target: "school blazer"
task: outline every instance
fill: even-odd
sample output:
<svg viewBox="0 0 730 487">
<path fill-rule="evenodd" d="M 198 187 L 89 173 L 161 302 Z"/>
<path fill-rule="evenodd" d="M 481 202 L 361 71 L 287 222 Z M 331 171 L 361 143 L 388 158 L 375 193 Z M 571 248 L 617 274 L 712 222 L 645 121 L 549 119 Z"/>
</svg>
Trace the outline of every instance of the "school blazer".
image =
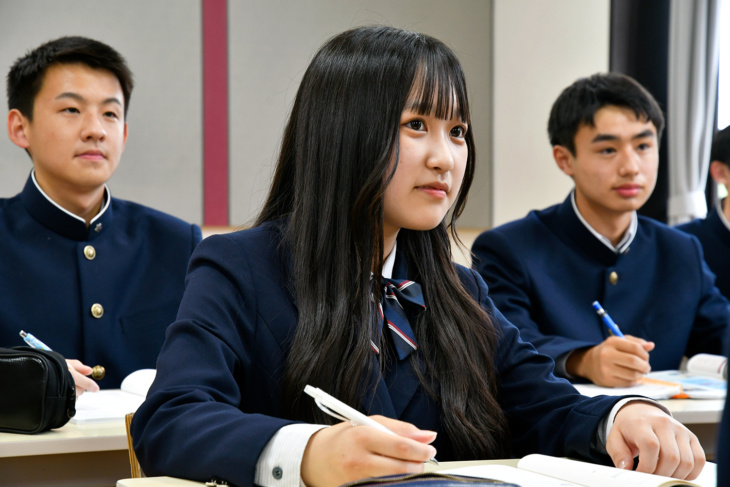
<svg viewBox="0 0 730 487">
<path fill-rule="evenodd" d="M 192 257 L 177 321 L 168 328 L 166 340 L 158 360 L 157 375 L 144 404 L 136 412 L 132 426 L 135 450 L 146 475 L 168 475 L 203 481 L 216 477 L 235 485 L 252 486 L 258 456 L 275 431 L 294 421 L 284 416 L 279 385 L 290 342 L 297 325 L 297 309 L 290 287 L 287 251 L 282 244 L 282 223 L 267 223 L 257 228 L 207 238 L 198 247 Z M 518 455 L 533 451 L 564 456 L 588 457 L 605 462 L 608 458 L 591 447 L 599 423 L 618 399 L 581 397 L 569 383 L 552 375 L 553 361 L 522 341 L 518 332 L 493 306 L 484 283 L 474 272 L 460 266 L 458 270 L 465 287 L 493 317 L 501 334 L 495 360 L 500 382 L 500 403 L 510 423 L 513 452 Z M 398 363 L 393 373 L 378 379 L 374 402 L 360 407 L 366 414 L 379 414 L 413 423 L 419 427 L 439 432 L 436 444 L 439 460 L 456 460 L 452 444 L 460 439 L 450 438 L 441 426 L 439 407 L 423 392 L 406 360 Z M 393 277 L 408 278 L 403 256 L 399 250 Z"/>
<path fill-rule="evenodd" d="M 725 297 L 730 297 L 730 232 L 721 219 L 716 206 L 705 219 L 696 219 L 675 228 L 696 236 L 699 240 L 702 246 L 705 260 L 716 277 L 716 285 Z"/>
<path fill-rule="evenodd" d="M 535 345 L 539 351 L 556 359 L 569 351 L 598 344 L 608 337 L 608 331 L 592 307 L 592 302 L 598 300 L 624 333 L 654 341 L 657 347 L 649 354 L 652 370 L 677 369 L 683 355 L 691 356 L 699 352 L 722 353 L 726 329 L 730 320 L 730 305 L 714 285 L 714 276 L 705 263 L 701 247 L 697 239 L 649 218 L 639 216 L 637 233 L 627 252 L 618 256 L 602 243 L 578 220 L 569 197 L 563 203 L 540 211 L 532 211 L 524 218 L 483 233 L 473 243 L 474 266 L 490 286 L 490 295 L 504 316 L 519 328 L 523 339 Z"/>
<path fill-rule="evenodd" d="M 0 200 L 0 347 L 26 345 L 19 336 L 20 329 L 31 333 L 66 358 L 77 359 L 90 366 L 103 365 L 107 376 L 98 382 L 101 388 L 117 388 L 128 374 L 140 368 L 154 368 L 167 326 L 174 321 L 183 291 L 188 260 L 201 238 L 201 228 L 164 213 L 128 201 L 112 198 L 106 210 L 87 228 L 85 223 L 66 213 L 43 196 L 29 177 L 22 192 L 14 197 Z"/>
</svg>

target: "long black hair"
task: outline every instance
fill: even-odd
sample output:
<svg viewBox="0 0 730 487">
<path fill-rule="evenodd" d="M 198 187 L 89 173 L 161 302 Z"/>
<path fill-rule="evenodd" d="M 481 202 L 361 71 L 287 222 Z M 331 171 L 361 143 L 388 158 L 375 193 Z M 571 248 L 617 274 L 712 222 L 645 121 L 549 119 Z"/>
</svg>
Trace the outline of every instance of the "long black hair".
<svg viewBox="0 0 730 487">
<path fill-rule="evenodd" d="M 270 193 L 256 224 L 280 218 L 289 219 L 284 241 L 290 254 L 299 321 L 284 371 L 283 394 L 288 416 L 306 421 L 331 422 L 300 394 L 306 384 L 319 386 L 355 407 L 372 397 L 374 385 L 369 379 L 387 359 L 384 353 L 377 357 L 369 347 L 374 310 L 370 301 L 371 282 L 380 283 L 383 258 L 384 192 L 397 167 L 400 118 L 406 103 L 415 101 L 416 111 L 446 119 L 455 115 L 469 125 L 470 117 L 465 78 L 460 63 L 452 51 L 441 42 L 426 35 L 383 26 L 355 28 L 333 37 L 319 50 L 303 76 L 282 141 L 282 146 Z M 441 407 L 444 430 L 454 441 L 455 453 L 462 459 L 503 455 L 507 423 L 496 399 L 498 389 L 492 359 L 497 334 L 487 313 L 465 292 L 452 261 L 447 222 L 429 231 L 399 230 L 398 253 L 406 257 L 410 278 L 421 284 L 428 309 L 412 324 L 419 348 L 410 358 L 423 386 Z M 468 157 L 463 182 L 448 224 L 456 238 L 454 224 L 464 207 L 474 172 L 474 145 L 471 128 L 466 134 Z"/>
</svg>

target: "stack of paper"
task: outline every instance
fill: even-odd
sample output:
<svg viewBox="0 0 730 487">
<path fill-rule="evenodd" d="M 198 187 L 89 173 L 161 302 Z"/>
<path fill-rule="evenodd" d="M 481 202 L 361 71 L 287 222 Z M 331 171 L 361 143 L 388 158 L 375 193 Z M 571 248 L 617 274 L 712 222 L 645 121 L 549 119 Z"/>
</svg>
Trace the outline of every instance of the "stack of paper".
<svg viewBox="0 0 730 487">
<path fill-rule="evenodd" d="M 96 392 L 86 392 L 76 399 L 76 414 L 70 421 L 77 424 L 81 424 L 104 421 L 123 420 L 126 414 L 136 411 L 145 399 L 148 390 L 154 378 L 156 370 L 152 369 L 142 369 L 134 372 L 125 378 L 121 385 L 121 389 L 103 390 Z"/>
</svg>

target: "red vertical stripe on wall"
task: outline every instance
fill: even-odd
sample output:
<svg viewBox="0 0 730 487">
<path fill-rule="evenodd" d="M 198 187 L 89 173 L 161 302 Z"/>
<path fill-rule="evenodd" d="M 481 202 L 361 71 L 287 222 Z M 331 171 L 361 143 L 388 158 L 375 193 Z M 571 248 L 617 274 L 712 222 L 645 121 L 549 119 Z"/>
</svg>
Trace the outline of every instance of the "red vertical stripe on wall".
<svg viewBox="0 0 730 487">
<path fill-rule="evenodd" d="M 224 226 L 229 224 L 228 155 L 228 67 L 227 44 L 227 0 L 202 0 L 203 46 L 203 107 L 204 125 L 203 129 L 204 205 L 203 225 Z"/>
</svg>

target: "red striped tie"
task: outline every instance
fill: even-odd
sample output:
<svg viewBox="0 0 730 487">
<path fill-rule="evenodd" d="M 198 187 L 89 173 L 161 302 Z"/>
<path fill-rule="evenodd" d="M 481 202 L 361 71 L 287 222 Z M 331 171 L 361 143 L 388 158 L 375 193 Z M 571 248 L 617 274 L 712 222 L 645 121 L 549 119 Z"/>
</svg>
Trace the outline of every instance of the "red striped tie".
<svg viewBox="0 0 730 487">
<path fill-rule="evenodd" d="M 418 348 L 413 331 L 409 323 L 408 314 L 413 317 L 426 309 L 420 285 L 410 280 L 390 279 L 384 277 L 385 287 L 378 308 L 381 318 L 380 331 L 384 325 L 389 329 L 400 360 L 407 357 Z M 372 340 L 371 345 L 375 352 L 379 354 L 379 349 Z"/>
</svg>

